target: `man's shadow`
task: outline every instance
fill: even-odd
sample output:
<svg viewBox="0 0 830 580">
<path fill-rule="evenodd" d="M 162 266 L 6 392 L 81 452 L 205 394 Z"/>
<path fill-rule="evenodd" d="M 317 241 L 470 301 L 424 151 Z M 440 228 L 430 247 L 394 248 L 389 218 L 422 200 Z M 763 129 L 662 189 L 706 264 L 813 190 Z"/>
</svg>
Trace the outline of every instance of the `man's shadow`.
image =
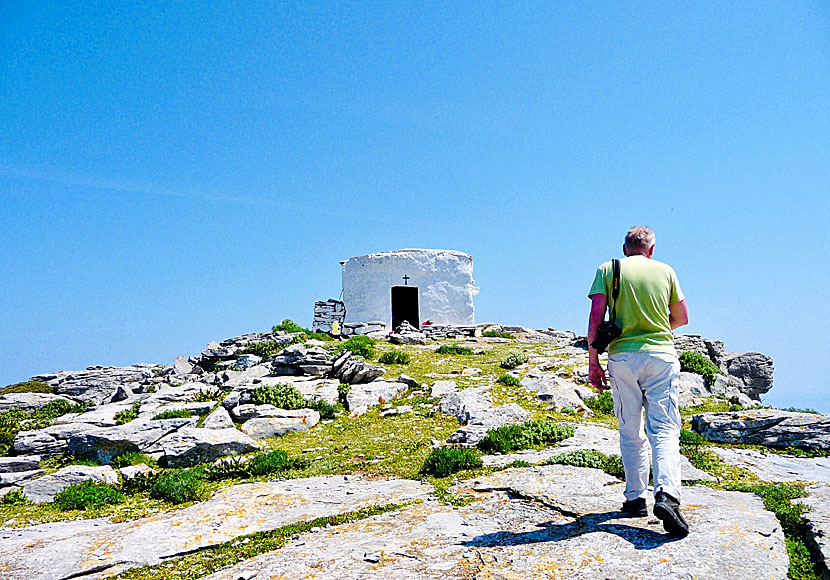
<svg viewBox="0 0 830 580">
<path fill-rule="evenodd" d="M 631 518 L 620 512 L 603 512 L 588 514 L 577 518 L 573 521 L 565 524 L 556 524 L 549 522 L 539 524 L 542 529 L 518 533 L 503 531 L 482 535 L 462 543 L 470 547 L 487 547 L 520 545 L 544 542 L 558 542 L 590 533 L 598 532 L 614 534 L 631 543 L 636 550 L 647 550 L 656 548 L 679 539 L 663 533 L 659 533 L 649 529 L 616 522 Z"/>
</svg>

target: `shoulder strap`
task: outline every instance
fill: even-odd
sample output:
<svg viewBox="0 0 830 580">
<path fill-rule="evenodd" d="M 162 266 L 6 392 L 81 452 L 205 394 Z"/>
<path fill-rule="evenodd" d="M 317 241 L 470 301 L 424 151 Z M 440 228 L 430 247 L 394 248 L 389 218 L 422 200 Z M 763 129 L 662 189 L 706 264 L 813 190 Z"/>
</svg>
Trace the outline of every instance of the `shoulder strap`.
<svg viewBox="0 0 830 580">
<path fill-rule="evenodd" d="M 612 290 L 613 305 L 611 312 L 611 322 L 614 322 L 616 318 L 616 302 L 619 296 L 620 290 L 620 260 L 615 258 L 612 262 L 613 269 Z"/>
</svg>

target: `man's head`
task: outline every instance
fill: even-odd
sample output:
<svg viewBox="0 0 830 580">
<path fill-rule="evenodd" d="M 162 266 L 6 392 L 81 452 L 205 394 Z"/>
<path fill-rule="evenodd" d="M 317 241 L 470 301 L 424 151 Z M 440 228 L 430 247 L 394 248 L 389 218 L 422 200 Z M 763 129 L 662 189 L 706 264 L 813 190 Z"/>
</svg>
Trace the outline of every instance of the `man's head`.
<svg viewBox="0 0 830 580">
<path fill-rule="evenodd" d="M 645 226 L 635 226 L 628 231 L 625 237 L 625 242 L 623 248 L 623 252 L 625 256 L 642 255 L 651 258 L 653 254 L 655 243 L 655 235 L 653 231 Z"/>
</svg>

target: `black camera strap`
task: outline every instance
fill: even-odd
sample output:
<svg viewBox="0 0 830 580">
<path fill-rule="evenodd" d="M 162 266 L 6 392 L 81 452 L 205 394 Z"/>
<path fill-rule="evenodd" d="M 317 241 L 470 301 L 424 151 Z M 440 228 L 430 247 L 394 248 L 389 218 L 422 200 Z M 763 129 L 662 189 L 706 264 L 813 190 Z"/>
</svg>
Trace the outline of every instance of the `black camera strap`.
<svg viewBox="0 0 830 580">
<path fill-rule="evenodd" d="M 612 262 L 613 271 L 612 288 L 612 292 L 613 304 L 611 312 L 611 317 L 610 321 L 614 324 L 616 317 L 616 302 L 619 296 L 620 290 L 620 260 L 615 258 Z"/>
</svg>

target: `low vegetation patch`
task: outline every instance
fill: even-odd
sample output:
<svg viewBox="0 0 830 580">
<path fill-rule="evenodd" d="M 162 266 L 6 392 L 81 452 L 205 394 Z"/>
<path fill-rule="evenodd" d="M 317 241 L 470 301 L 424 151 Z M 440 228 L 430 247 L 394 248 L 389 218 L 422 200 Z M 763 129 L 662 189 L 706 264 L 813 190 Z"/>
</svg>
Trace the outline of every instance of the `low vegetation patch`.
<svg viewBox="0 0 830 580">
<path fill-rule="evenodd" d="M 625 476 L 621 456 L 614 454 L 610 455 L 606 455 L 598 451 L 590 449 L 579 449 L 567 452 L 552 457 L 544 463 L 548 465 L 560 464 L 578 467 L 592 468 L 599 469 L 612 476 L 624 480 Z"/>
<path fill-rule="evenodd" d="M 255 389 L 252 394 L 252 399 L 254 403 L 258 405 L 269 404 L 282 409 L 300 409 L 306 407 L 306 402 L 303 396 L 295 387 L 288 385 L 263 385 Z"/>
<path fill-rule="evenodd" d="M 205 402 L 220 401 L 224 399 L 226 393 L 220 390 L 204 390 L 200 389 L 194 396 L 194 402 Z"/>
<path fill-rule="evenodd" d="M 508 453 L 513 451 L 527 449 L 542 445 L 551 445 L 574 435 L 574 427 L 565 423 L 557 423 L 545 421 L 530 421 L 525 423 L 502 426 L 498 428 L 489 430 L 487 434 L 478 444 L 479 449 L 487 453 Z"/>
<path fill-rule="evenodd" d="M 411 357 L 407 353 L 400 351 L 392 350 L 384 353 L 378 358 L 378 362 L 385 364 L 389 364 L 408 365 L 411 361 Z"/>
<path fill-rule="evenodd" d="M 457 345 L 442 345 L 435 351 L 437 354 L 448 355 L 472 355 L 472 350 L 468 347 Z"/>
<path fill-rule="evenodd" d="M 805 413 L 814 414 L 818 415 L 822 413 L 816 410 L 811 408 L 806 408 L 788 407 L 780 409 L 782 411 L 792 412 Z"/>
<path fill-rule="evenodd" d="M 174 470 L 160 475 L 156 478 L 150 490 L 150 497 L 171 503 L 176 504 L 192 501 L 199 501 L 207 499 L 210 495 L 210 491 L 202 477 L 203 470 Z"/>
<path fill-rule="evenodd" d="M 612 394 L 610 390 L 599 392 L 596 396 L 588 397 L 583 401 L 586 406 L 596 413 L 611 415 L 614 415 L 614 406 Z"/>
<path fill-rule="evenodd" d="M 309 462 L 301 457 L 290 457 L 284 450 L 275 450 L 270 452 L 258 455 L 246 461 L 239 459 L 230 459 L 205 467 L 205 475 L 208 479 L 215 480 L 234 478 L 246 478 L 258 476 L 272 475 L 292 470 L 307 468 Z"/>
<path fill-rule="evenodd" d="M 346 383 L 340 383 L 338 386 L 338 399 L 341 405 L 345 408 L 347 407 L 347 396 L 351 389 L 351 385 Z"/>
<path fill-rule="evenodd" d="M 464 470 L 475 469 L 483 467 L 483 463 L 479 455 L 473 449 L 467 448 L 460 448 L 442 447 L 434 449 L 426 459 L 421 470 L 422 474 L 442 478 Z"/>
<path fill-rule="evenodd" d="M 23 493 L 22 489 L 15 489 L 0 497 L 0 506 L 15 506 L 32 504 L 31 502 Z"/>
<path fill-rule="evenodd" d="M 141 404 L 140 402 L 135 402 L 130 408 L 119 412 L 114 417 L 118 425 L 124 424 L 130 422 L 138 417 Z"/>
<path fill-rule="evenodd" d="M 692 352 L 684 352 L 679 355 L 681 367 L 681 371 L 695 373 L 703 376 L 707 387 L 711 387 L 714 383 L 717 375 L 722 374 L 719 368 L 708 358 L 700 354 Z"/>
<path fill-rule="evenodd" d="M 375 352 L 375 340 L 367 336 L 354 336 L 336 347 L 335 352 L 337 355 L 346 349 L 356 355 L 360 356 L 367 360 L 373 359 Z"/>
<path fill-rule="evenodd" d="M 0 395 L 4 395 L 16 393 L 41 393 L 54 394 L 54 388 L 40 381 L 26 381 L 10 385 L 0 388 Z"/>
<path fill-rule="evenodd" d="M 156 415 L 151 419 L 155 420 L 160 420 L 178 418 L 190 418 L 192 415 L 191 411 L 187 409 L 181 409 L 177 410 L 167 410 L 160 413 Z"/>
<path fill-rule="evenodd" d="M 305 403 L 304 407 L 317 411 L 319 413 L 322 420 L 330 420 L 335 418 L 339 410 L 338 405 L 333 405 L 322 399 L 314 399 Z"/>
<path fill-rule="evenodd" d="M 501 338 L 510 339 L 515 339 L 514 335 L 509 333 L 492 330 L 487 330 L 481 333 L 483 337 Z"/>
<path fill-rule="evenodd" d="M 502 374 L 497 378 L 496 382 L 503 385 L 513 387 L 520 387 L 521 383 L 520 379 L 514 376 L 506 374 Z"/>
<path fill-rule="evenodd" d="M 135 465 L 144 464 L 150 466 L 158 465 L 156 461 L 150 457 L 142 453 L 136 452 L 126 452 L 111 458 L 110 465 L 115 468 L 119 468 Z"/>
<path fill-rule="evenodd" d="M 285 349 L 288 343 L 282 343 L 274 341 L 263 341 L 261 342 L 252 343 L 246 346 L 242 353 L 243 354 L 252 354 L 266 359 Z"/>
<path fill-rule="evenodd" d="M 64 511 L 97 509 L 109 505 L 119 504 L 125 502 L 125 496 L 121 491 L 107 484 L 87 480 L 79 484 L 70 486 L 59 492 L 55 498 L 54 502 L 57 507 Z"/>
<path fill-rule="evenodd" d="M 506 369 L 510 370 L 514 369 L 523 364 L 528 362 L 529 358 L 527 354 L 522 352 L 515 352 L 508 355 L 503 359 L 499 363 L 500 367 Z"/>
</svg>

